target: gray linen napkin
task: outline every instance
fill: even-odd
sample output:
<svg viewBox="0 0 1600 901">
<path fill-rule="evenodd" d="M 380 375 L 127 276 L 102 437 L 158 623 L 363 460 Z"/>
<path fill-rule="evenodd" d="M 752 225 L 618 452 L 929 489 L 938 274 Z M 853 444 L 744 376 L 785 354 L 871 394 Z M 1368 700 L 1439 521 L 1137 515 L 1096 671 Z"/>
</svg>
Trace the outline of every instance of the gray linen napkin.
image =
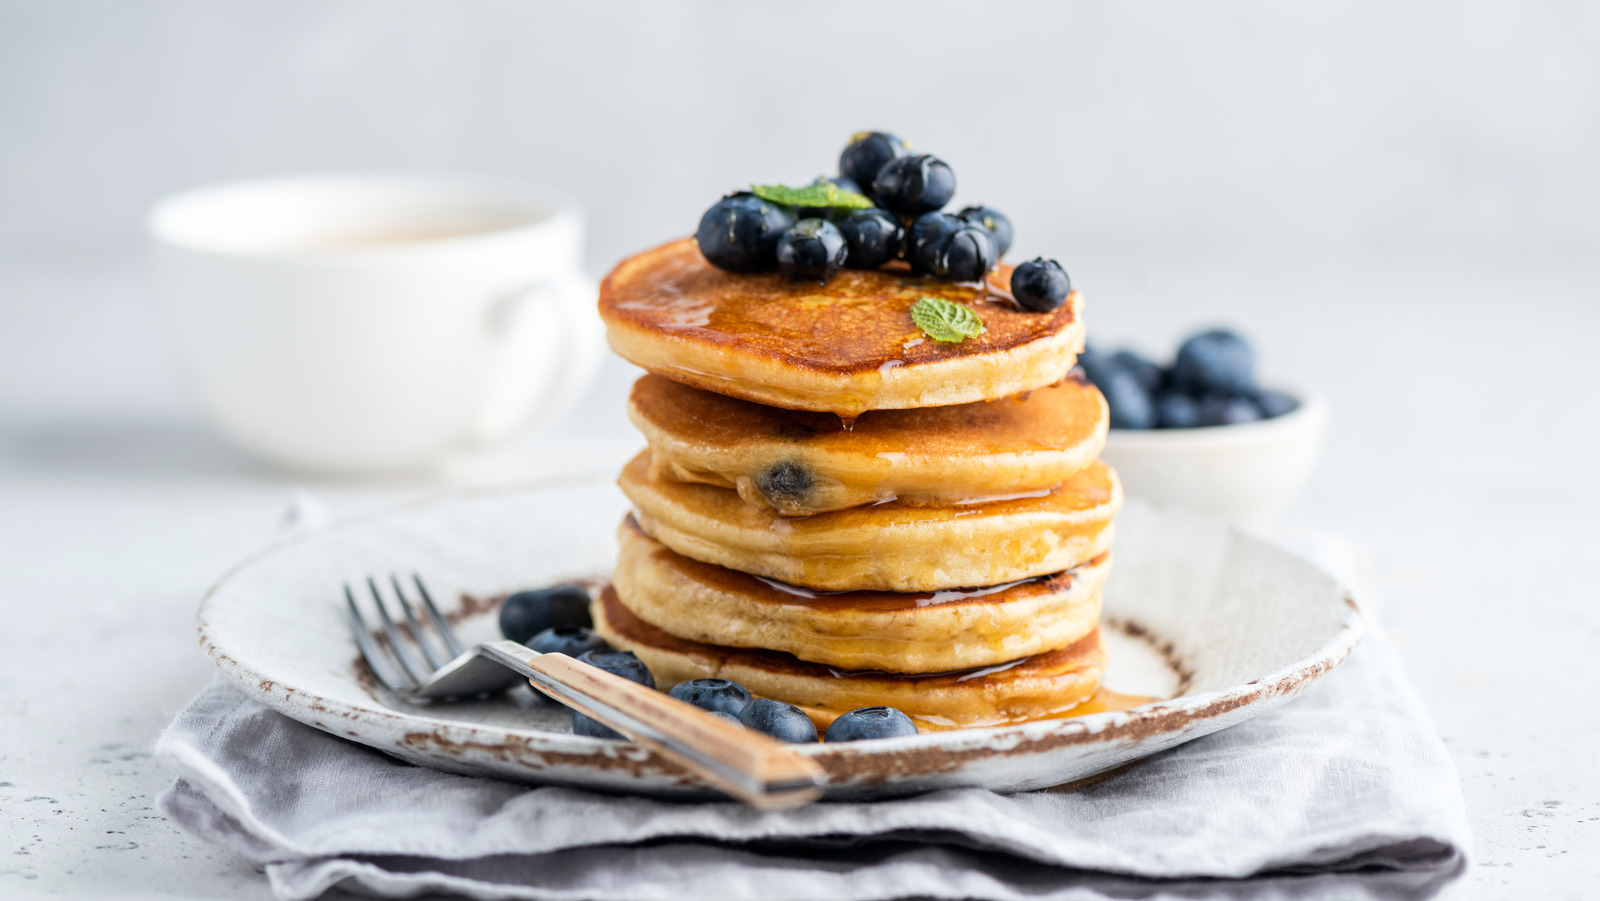
<svg viewBox="0 0 1600 901">
<path fill-rule="evenodd" d="M 1087 788 L 1002 795 L 982 790 L 953 790 L 893 801 L 818 804 L 795 811 L 760 814 L 734 803 L 679 803 L 469 778 L 415 767 L 277 715 L 219 679 L 180 714 L 158 743 L 157 756 L 179 776 L 160 808 L 184 829 L 264 863 L 273 891 L 282 899 L 312 898 L 335 886 L 390 897 L 438 890 L 484 899 L 827 899 L 835 901 L 921 897 L 986 899 L 1417 898 L 1430 896 L 1465 869 L 1468 835 L 1456 773 L 1416 697 L 1380 637 L 1370 635 L 1348 663 L 1306 695 L 1270 714 L 1170 751 Z"/>
</svg>

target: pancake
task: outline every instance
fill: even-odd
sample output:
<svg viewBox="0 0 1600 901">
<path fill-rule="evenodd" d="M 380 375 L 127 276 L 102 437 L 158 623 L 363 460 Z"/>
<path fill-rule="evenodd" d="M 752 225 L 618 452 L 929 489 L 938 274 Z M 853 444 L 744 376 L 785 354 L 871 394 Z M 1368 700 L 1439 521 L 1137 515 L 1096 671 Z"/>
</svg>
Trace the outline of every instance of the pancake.
<svg viewBox="0 0 1600 901">
<path fill-rule="evenodd" d="M 617 483 L 635 505 L 636 517 L 644 532 L 685 557 L 813 589 L 839 591 L 865 589 L 907 592 L 994 585 L 1062 571 L 1081 565 L 1109 549 L 1114 531 L 1112 520 L 1123 499 L 1114 471 L 1095 460 L 1043 496 L 956 507 L 924 507 L 890 503 L 795 518 L 780 517 L 744 503 L 734 491 L 707 485 L 671 481 L 653 474 L 647 449 L 626 465 Z"/>
<path fill-rule="evenodd" d="M 746 502 L 785 515 L 805 515 L 892 500 L 911 505 L 949 506 L 1049 490 L 1096 459 L 1104 443 L 1108 419 L 1107 405 L 1095 388 L 1072 378 L 1017 399 L 918 409 L 869 411 L 847 432 L 832 414 L 779 409 L 696 389 L 660 376 L 646 375 L 634 383 L 627 413 L 651 446 L 653 464 L 664 477 L 735 489 Z"/>
<path fill-rule="evenodd" d="M 1098 628 L 1070 646 L 1003 665 L 962 672 L 911 676 L 835 669 L 774 651 L 730 648 L 679 639 L 638 618 L 620 602 L 614 589 L 608 585 L 593 605 L 594 629 L 616 648 L 633 651 L 650 670 L 663 691 L 692 678 L 724 678 L 738 682 L 757 695 L 799 705 L 823 728 L 837 715 L 863 706 L 894 706 L 913 718 L 923 731 L 1008 724 L 1064 714 L 1096 694 L 1106 661 Z"/>
<path fill-rule="evenodd" d="M 691 239 L 681 239 L 622 261 L 602 282 L 598 306 L 612 347 L 622 357 L 654 373 L 721 394 L 788 409 L 831 412 L 850 419 L 867 410 L 945 406 L 997 399 L 1051 385 L 1066 376 L 1084 342 L 1080 296 L 1074 291 L 1056 311 L 1037 314 L 1017 308 L 1006 293 L 1011 267 L 1003 265 L 982 284 L 958 284 L 913 277 L 908 269 L 844 270 L 825 285 L 790 281 L 777 273 L 733 274 L 710 266 Z M 910 305 L 925 295 L 971 306 L 985 324 L 985 333 L 958 343 L 935 342 L 909 319 Z"/>
<path fill-rule="evenodd" d="M 1072 571 L 986 588 L 913 593 L 870 591 L 820 593 L 685 558 L 645 535 L 630 516 L 619 529 L 620 555 L 611 580 L 621 603 L 640 618 L 678 638 L 710 644 L 781 651 L 803 660 L 846 669 L 868 669 L 902 673 L 932 673 L 993 665 L 1071 645 L 1097 627 L 1100 610 L 1100 590 L 1110 569 L 1110 554 L 1103 554 Z"/>
</svg>

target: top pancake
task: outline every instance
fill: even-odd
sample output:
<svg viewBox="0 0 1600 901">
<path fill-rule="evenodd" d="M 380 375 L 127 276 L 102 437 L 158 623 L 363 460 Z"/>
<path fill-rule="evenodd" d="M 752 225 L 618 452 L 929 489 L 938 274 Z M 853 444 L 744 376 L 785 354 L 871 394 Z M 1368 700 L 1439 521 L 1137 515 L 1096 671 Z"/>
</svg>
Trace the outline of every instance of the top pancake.
<svg viewBox="0 0 1600 901">
<path fill-rule="evenodd" d="M 1006 293 L 1011 267 L 1004 265 L 983 284 L 952 283 L 914 277 L 906 269 L 844 270 L 825 285 L 789 281 L 778 273 L 734 274 L 712 267 L 689 238 L 641 253 L 620 263 L 601 284 L 599 307 L 613 350 L 649 371 L 713 392 L 789 409 L 831 412 L 850 419 L 868 410 L 931 407 L 998 399 L 1056 383 L 1068 373 L 1083 343 L 1080 296 L 1074 291 L 1062 306 L 1047 314 L 1018 309 Z M 925 295 L 970 306 L 984 322 L 985 333 L 958 343 L 940 343 L 928 338 L 909 318 L 910 305 Z"/>
</svg>

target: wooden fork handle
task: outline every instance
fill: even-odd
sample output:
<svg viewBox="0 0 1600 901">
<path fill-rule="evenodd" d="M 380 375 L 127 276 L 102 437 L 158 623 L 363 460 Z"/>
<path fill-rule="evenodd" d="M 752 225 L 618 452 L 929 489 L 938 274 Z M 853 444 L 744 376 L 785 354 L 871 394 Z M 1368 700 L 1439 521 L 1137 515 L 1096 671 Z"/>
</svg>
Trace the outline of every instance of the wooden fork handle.
<svg viewBox="0 0 1600 901">
<path fill-rule="evenodd" d="M 827 775 L 816 761 L 791 745 L 720 719 L 703 710 L 659 692 L 558 653 L 540 654 L 509 642 L 493 642 L 502 648 L 509 644 L 516 648 L 533 688 L 615 730 L 680 765 L 722 791 L 760 809 L 779 809 L 806 804 L 819 798 Z"/>
</svg>

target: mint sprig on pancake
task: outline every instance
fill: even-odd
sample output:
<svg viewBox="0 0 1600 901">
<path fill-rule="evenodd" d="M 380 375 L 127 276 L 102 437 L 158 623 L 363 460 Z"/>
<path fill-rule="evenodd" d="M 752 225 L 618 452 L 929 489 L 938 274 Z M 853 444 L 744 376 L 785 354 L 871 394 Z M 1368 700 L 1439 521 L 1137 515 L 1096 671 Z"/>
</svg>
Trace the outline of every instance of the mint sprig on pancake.
<svg viewBox="0 0 1600 901">
<path fill-rule="evenodd" d="M 797 188 L 780 185 L 751 185 L 751 192 L 761 199 L 778 204 L 796 207 L 845 209 L 869 209 L 873 207 L 873 202 L 861 194 L 841 189 L 836 185 L 827 182 Z"/>
<path fill-rule="evenodd" d="M 940 298 L 922 296 L 909 309 L 910 318 L 926 335 L 936 341 L 946 343 L 958 343 L 968 338 L 975 337 L 984 332 L 985 328 L 980 317 L 971 308 Z"/>
</svg>

